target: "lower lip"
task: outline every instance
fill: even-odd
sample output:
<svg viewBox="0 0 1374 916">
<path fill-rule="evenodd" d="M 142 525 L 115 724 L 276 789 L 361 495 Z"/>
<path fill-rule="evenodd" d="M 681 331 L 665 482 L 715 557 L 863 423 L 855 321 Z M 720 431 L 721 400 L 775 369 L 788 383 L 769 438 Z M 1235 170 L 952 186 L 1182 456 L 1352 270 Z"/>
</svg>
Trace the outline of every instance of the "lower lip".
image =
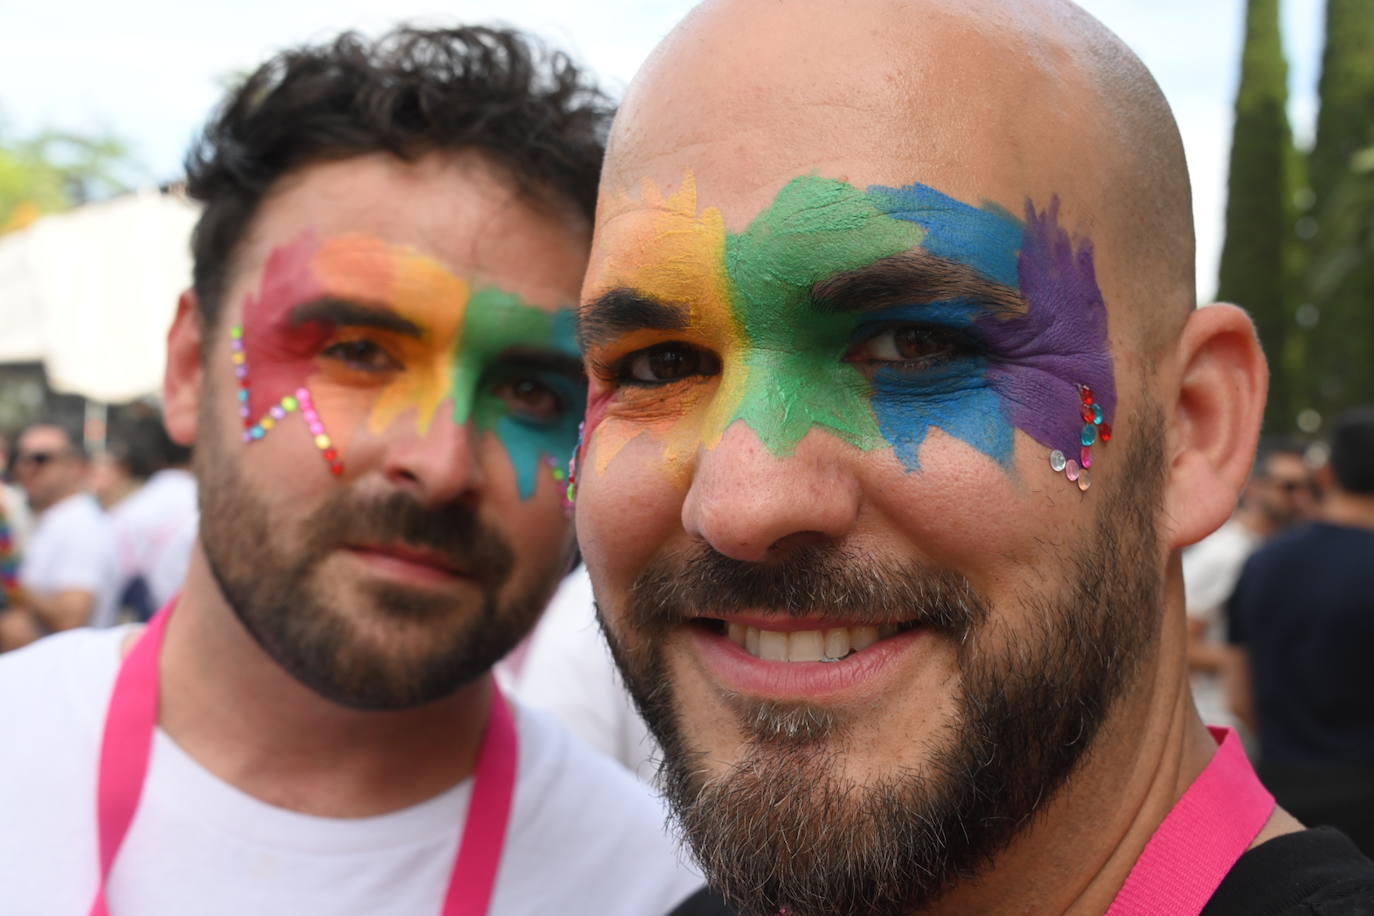
<svg viewBox="0 0 1374 916">
<path fill-rule="evenodd" d="M 450 586 L 462 582 L 470 581 L 468 577 L 448 569 L 385 552 L 356 548 L 348 548 L 347 553 L 361 561 L 373 572 L 384 577 L 403 581 L 408 584 L 419 585 Z"/>
<path fill-rule="evenodd" d="M 772 699 L 841 700 L 876 689 L 899 669 L 901 661 L 931 632 L 924 628 L 909 630 L 881 640 L 836 662 L 790 662 L 768 661 L 755 657 L 727 637 L 693 626 L 687 629 L 698 656 L 710 674 L 724 687 L 752 696 Z"/>
</svg>

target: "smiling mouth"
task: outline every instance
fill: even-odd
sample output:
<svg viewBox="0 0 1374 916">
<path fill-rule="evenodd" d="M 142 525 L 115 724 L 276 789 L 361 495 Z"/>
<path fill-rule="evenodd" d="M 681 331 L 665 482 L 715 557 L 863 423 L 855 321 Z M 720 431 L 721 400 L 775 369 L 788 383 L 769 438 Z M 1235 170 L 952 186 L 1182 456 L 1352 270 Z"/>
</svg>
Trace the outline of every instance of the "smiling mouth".
<svg viewBox="0 0 1374 916">
<path fill-rule="evenodd" d="M 888 638 L 918 628 L 920 624 L 914 621 L 897 624 L 864 625 L 808 629 L 767 629 L 717 618 L 700 617 L 692 619 L 692 625 L 726 638 L 759 660 L 779 662 L 837 662 L 853 656 Z"/>
</svg>

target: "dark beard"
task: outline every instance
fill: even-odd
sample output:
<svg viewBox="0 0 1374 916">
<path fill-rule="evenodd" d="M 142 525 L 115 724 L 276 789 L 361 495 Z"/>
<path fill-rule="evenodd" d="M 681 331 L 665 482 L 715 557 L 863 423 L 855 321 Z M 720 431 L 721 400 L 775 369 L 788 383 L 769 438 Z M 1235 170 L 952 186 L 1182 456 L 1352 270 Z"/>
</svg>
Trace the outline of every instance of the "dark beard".
<svg viewBox="0 0 1374 916">
<path fill-rule="evenodd" d="M 499 598 L 515 567 L 513 551 L 500 533 L 484 525 L 469 506 L 457 502 L 425 509 L 407 494 L 396 492 L 380 498 L 360 498 L 343 486 L 307 518 L 291 521 L 290 530 L 306 533 L 301 542 L 287 546 L 277 537 L 267 507 L 254 497 L 254 488 L 227 456 L 199 446 L 194 452 L 201 511 L 200 534 L 208 565 L 227 603 L 258 644 L 298 681 L 333 702 L 359 709 L 391 710 L 415 707 L 441 699 L 483 675 L 531 630 L 567 564 L 566 557 L 551 557 L 530 588 L 504 603 Z M 473 607 L 463 607 L 455 596 L 379 583 L 328 599 L 321 565 L 333 552 L 349 544 L 396 542 L 441 552 L 474 575 L 480 593 Z"/>
<path fill-rule="evenodd" d="M 1083 761 L 1110 709 L 1157 647 L 1160 589 L 1156 527 L 1162 492 L 1162 430 L 1157 415 L 1138 419 L 1117 488 L 1104 495 L 1090 540 L 1072 547 L 1062 592 L 1023 601 L 1030 631 L 1012 633 L 964 578 L 948 570 L 877 565 L 832 548 L 808 548 L 770 566 L 739 563 L 706 548 L 686 558 L 669 558 L 651 565 L 633 584 L 620 626 L 635 635 L 633 646 L 606 633 L 628 685 L 664 752 L 662 779 L 676 818 L 713 886 L 744 913 L 772 916 L 785 907 L 792 916 L 899 916 L 919 910 L 988 868 Z M 890 622 L 899 607 L 956 645 L 961 680 L 957 718 L 931 740 L 935 750 L 925 764 L 860 787 L 837 774 L 849 737 L 848 723 L 831 711 L 805 705 L 730 701 L 750 745 L 745 758 L 724 776 L 706 777 L 705 753 L 689 748 L 680 730 L 661 637 L 704 608 L 717 612 L 769 609 L 799 615 L 824 611 L 856 621 Z M 995 634 L 1006 648 L 989 651 L 982 644 Z"/>
</svg>

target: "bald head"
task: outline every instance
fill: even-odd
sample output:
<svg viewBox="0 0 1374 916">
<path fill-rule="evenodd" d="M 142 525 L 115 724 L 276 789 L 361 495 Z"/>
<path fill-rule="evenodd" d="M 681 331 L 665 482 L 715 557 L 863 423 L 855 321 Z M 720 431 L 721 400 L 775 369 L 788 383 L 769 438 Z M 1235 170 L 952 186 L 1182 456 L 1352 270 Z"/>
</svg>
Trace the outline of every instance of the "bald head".
<svg viewBox="0 0 1374 916">
<path fill-rule="evenodd" d="M 1153 79 L 1131 51 L 1099 23 L 1071 3 L 926 0 L 862 0 L 841 5 L 813 0 L 766 3 L 712 0 L 697 8 L 656 51 L 633 83 L 614 127 L 603 184 L 603 207 L 614 216 L 617 196 L 636 193 L 644 178 L 671 189 L 691 170 L 703 203 L 721 208 L 728 229 L 738 230 L 795 175 L 815 174 L 861 186 L 922 183 L 975 206 L 989 201 L 1019 215 L 1028 199 L 1043 205 L 1058 196 L 1067 226 L 1096 243 L 1098 276 L 1113 313 L 1114 338 L 1136 323 L 1152 342 L 1169 339 L 1194 305 L 1193 237 L 1189 188 L 1181 143 L 1168 107 Z"/>
</svg>

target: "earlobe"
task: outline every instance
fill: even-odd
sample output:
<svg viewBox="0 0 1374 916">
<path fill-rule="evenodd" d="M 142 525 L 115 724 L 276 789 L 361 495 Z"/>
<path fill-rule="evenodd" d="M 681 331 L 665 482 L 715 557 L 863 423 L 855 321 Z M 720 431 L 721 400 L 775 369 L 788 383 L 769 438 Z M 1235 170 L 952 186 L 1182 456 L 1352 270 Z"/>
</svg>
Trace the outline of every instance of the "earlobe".
<svg viewBox="0 0 1374 916">
<path fill-rule="evenodd" d="M 1170 416 L 1168 485 L 1165 497 L 1169 548 L 1174 549 L 1199 541 L 1228 519 L 1249 476 L 1256 449 L 1268 385 L 1268 368 L 1251 320 L 1243 310 L 1230 304 L 1214 304 L 1196 310 L 1188 319 L 1177 342 L 1178 387 Z"/>
<path fill-rule="evenodd" d="M 170 437 L 179 444 L 190 445 L 195 441 L 204 370 L 203 354 L 204 338 L 198 298 L 193 289 L 186 289 L 179 298 L 176 314 L 167 338 L 167 357 L 163 387 L 165 423 Z"/>
</svg>

